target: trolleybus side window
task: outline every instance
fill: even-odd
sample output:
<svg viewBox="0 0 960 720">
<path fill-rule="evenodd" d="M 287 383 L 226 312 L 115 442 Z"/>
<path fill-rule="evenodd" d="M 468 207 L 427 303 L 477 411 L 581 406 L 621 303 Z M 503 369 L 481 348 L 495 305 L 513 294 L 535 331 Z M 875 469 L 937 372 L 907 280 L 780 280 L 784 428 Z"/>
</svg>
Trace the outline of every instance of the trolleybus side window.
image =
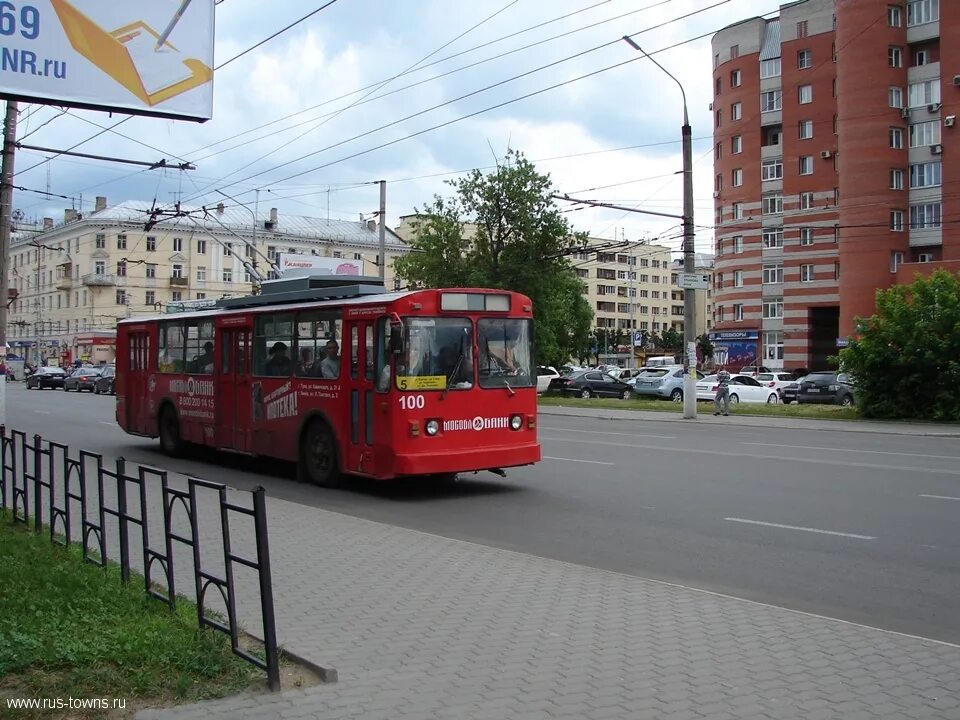
<svg viewBox="0 0 960 720">
<path fill-rule="evenodd" d="M 296 330 L 296 375 L 303 377 L 334 379 L 339 378 L 340 368 L 340 342 L 341 328 L 340 313 L 336 311 L 309 311 L 298 313 Z"/>
<path fill-rule="evenodd" d="M 271 315 L 266 314 L 256 317 L 254 345 L 254 376 L 288 377 L 292 374 L 294 365 L 291 355 L 294 345 L 294 317 L 292 313 Z"/>
<path fill-rule="evenodd" d="M 375 378 L 374 355 L 374 325 L 367 325 L 365 329 L 365 376 L 367 380 L 373 381 Z"/>
<path fill-rule="evenodd" d="M 406 318 L 405 323 L 405 346 L 397 361 L 397 387 L 403 390 L 428 390 L 467 389 L 472 387 L 474 376 L 473 347 L 473 328 L 470 320 L 466 318 Z"/>
<path fill-rule="evenodd" d="M 390 361 L 390 355 L 387 349 L 387 345 L 390 333 L 390 323 L 389 318 L 384 317 L 377 320 L 376 347 L 375 357 L 376 359 L 376 379 L 377 377 L 376 390 L 379 392 L 388 392 L 390 385 L 391 372 Z"/>
<path fill-rule="evenodd" d="M 351 369 L 350 373 L 351 379 L 358 379 L 359 349 L 359 328 L 355 324 L 351 329 L 350 363 Z"/>
<path fill-rule="evenodd" d="M 184 328 L 181 322 L 172 322 L 161 325 L 159 336 L 158 359 L 158 368 L 160 373 L 179 373 L 183 371 L 184 367 L 183 359 L 185 350 Z"/>
<path fill-rule="evenodd" d="M 207 321 L 186 321 L 185 326 L 185 372 L 192 374 L 213 374 L 214 346 L 213 321 Z"/>
<path fill-rule="evenodd" d="M 532 364 L 532 336 L 531 321 L 525 319 L 486 318 L 478 320 L 479 375 L 479 380 L 481 388 L 514 387 L 528 387 L 535 384 L 535 376 Z"/>
</svg>

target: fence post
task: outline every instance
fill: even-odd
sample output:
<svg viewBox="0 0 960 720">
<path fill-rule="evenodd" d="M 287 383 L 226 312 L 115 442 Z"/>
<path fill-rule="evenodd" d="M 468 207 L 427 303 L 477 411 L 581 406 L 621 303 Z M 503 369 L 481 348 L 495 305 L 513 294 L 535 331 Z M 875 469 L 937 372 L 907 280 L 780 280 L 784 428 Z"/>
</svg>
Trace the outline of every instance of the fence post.
<svg viewBox="0 0 960 720">
<path fill-rule="evenodd" d="M 7 468 L 6 464 L 7 450 L 6 429 L 5 425 L 0 425 L 0 509 L 6 509 L 7 505 L 7 491 L 6 491 L 8 480 Z"/>
<path fill-rule="evenodd" d="M 127 506 L 125 472 L 125 459 L 121 457 L 116 460 L 117 490 L 120 555 L 121 575 L 123 584 L 128 584 L 130 575 L 127 517 Z M 101 505 L 104 500 L 101 496 Z"/>
<path fill-rule="evenodd" d="M 268 686 L 271 691 L 280 691 L 279 664 L 275 623 L 275 615 L 272 588 L 272 580 L 266 511 L 265 490 L 261 485 L 253 489 L 253 500 L 257 562 L 259 570 L 260 591 L 268 681 Z"/>
<path fill-rule="evenodd" d="M 42 437 L 38 434 L 33 435 L 34 469 L 34 532 L 39 533 L 42 529 L 42 521 L 40 495 L 42 469 L 43 465 L 42 460 Z M 29 526 L 29 517 L 27 521 Z"/>
</svg>

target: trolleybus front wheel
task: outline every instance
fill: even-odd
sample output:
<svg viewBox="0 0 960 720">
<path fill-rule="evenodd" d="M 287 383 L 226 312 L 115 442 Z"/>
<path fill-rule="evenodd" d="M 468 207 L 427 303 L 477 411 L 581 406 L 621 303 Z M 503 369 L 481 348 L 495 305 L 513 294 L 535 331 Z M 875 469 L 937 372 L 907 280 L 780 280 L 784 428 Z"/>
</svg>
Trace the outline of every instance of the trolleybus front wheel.
<svg viewBox="0 0 960 720">
<path fill-rule="evenodd" d="M 338 465 L 335 440 L 329 427 L 322 421 L 314 420 L 307 427 L 301 439 L 300 462 L 299 473 L 303 479 L 318 486 L 331 488 L 340 486 L 342 480 Z"/>
<path fill-rule="evenodd" d="M 161 448 L 164 453 L 172 457 L 179 457 L 183 454 L 185 446 L 180 434 L 179 422 L 175 410 L 169 405 L 165 405 L 161 410 L 158 422 L 158 426 Z"/>
</svg>

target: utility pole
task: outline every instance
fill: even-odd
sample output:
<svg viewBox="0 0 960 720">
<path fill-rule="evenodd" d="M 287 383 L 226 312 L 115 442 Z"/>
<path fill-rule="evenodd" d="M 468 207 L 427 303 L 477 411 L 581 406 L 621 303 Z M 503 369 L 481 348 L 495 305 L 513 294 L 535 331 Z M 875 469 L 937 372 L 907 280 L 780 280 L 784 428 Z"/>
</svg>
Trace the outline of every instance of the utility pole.
<svg viewBox="0 0 960 720">
<path fill-rule="evenodd" d="M 379 222 L 378 230 L 379 232 L 379 251 L 378 255 L 379 275 L 381 281 L 385 281 L 385 261 L 386 211 L 386 180 L 379 181 L 380 189 Z"/>
<path fill-rule="evenodd" d="M 0 376 L 0 425 L 6 425 L 6 378 L 7 336 L 9 272 L 9 254 L 11 234 L 11 225 L 16 134 L 18 102 L 7 100 L 2 155 L 2 168 L 0 168 L 0 349 L 3 353 Z"/>
</svg>

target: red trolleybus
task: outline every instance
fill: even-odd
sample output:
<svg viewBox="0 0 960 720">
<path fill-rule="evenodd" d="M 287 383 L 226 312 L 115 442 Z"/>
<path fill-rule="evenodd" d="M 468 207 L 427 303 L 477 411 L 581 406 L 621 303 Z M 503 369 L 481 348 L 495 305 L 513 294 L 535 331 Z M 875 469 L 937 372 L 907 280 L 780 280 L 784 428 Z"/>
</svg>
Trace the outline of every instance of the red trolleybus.
<svg viewBox="0 0 960 720">
<path fill-rule="evenodd" d="M 118 323 L 116 372 L 117 422 L 129 434 L 159 438 L 163 451 L 176 456 L 189 444 L 297 462 L 299 479 L 326 486 L 334 485 L 343 473 L 379 479 L 488 470 L 503 475 L 503 468 L 533 464 L 541 458 L 536 432 L 536 381 L 532 353 L 532 305 L 527 297 L 506 291 L 483 289 L 422 290 L 385 294 L 381 282 L 366 278 L 337 279 L 313 277 L 265 282 L 260 296 L 219 300 L 213 307 Z"/>
</svg>

